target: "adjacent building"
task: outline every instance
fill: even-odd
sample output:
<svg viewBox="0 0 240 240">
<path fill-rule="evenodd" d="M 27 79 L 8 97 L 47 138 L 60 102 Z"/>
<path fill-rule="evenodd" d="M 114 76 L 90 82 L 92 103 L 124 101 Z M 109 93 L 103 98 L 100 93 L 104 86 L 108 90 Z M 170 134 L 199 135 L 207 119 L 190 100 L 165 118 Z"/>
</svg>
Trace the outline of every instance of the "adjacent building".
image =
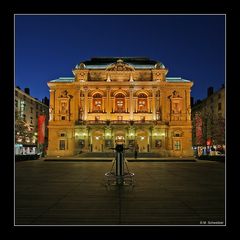
<svg viewBox="0 0 240 240">
<path fill-rule="evenodd" d="M 166 77 L 168 70 L 161 62 L 144 58 L 138 58 L 119 57 L 115 58 L 93 58 L 76 65 L 72 72 L 75 77 L 62 77 L 48 82 L 50 93 L 50 102 L 48 156 L 71 156 L 83 152 L 98 152 L 113 151 L 109 149 L 118 143 L 122 143 L 132 151 L 137 144 L 140 152 L 156 152 L 164 156 L 192 156 L 192 130 L 190 96 L 191 88 L 193 84 L 191 81 L 178 77 Z"/>
<path fill-rule="evenodd" d="M 211 149 L 214 150 L 225 151 L 225 88 L 223 84 L 220 89 L 214 92 L 213 87 L 209 87 L 208 90 L 207 99 L 199 100 L 193 105 L 192 110 L 193 132 L 193 143 L 194 147 L 198 150 L 198 155 L 209 153 Z"/>
<path fill-rule="evenodd" d="M 39 116 L 45 116 L 45 127 L 48 123 L 49 105 L 48 107 L 49 102 L 48 98 L 45 97 L 42 102 L 37 99 L 30 96 L 30 88 L 25 88 L 23 92 L 18 86 L 15 89 L 15 154 L 35 154 L 38 150 L 38 122 Z M 46 126 L 44 129 L 45 141 L 44 145 L 47 146 L 47 136 L 48 134 Z"/>
</svg>

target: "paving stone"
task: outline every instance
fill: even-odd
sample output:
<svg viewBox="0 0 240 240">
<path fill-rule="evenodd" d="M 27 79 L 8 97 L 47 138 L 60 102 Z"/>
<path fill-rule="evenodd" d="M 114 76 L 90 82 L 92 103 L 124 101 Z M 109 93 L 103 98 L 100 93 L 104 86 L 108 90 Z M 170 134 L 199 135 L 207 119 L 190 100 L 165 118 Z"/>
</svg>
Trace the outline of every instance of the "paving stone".
<svg viewBox="0 0 240 240">
<path fill-rule="evenodd" d="M 127 186 L 106 188 L 104 174 L 111 169 L 112 162 L 58 162 L 38 160 L 18 162 L 15 165 L 15 225 L 159 225 L 198 225 L 203 221 L 219 221 L 225 223 L 225 165 L 221 163 L 205 161 L 187 162 L 129 162 L 128 166 L 131 172 L 135 173 L 135 184 L 134 188 Z"/>
</svg>

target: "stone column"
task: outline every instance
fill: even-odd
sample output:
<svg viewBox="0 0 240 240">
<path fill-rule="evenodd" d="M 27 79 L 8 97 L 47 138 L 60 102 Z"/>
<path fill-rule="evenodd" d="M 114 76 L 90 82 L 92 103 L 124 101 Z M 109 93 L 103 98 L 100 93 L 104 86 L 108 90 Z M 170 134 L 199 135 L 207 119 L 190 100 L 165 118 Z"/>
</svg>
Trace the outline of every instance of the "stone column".
<svg viewBox="0 0 240 240">
<path fill-rule="evenodd" d="M 79 105 L 81 109 L 82 113 L 81 111 L 81 120 L 84 120 L 84 107 L 85 109 L 84 100 L 84 91 L 81 87 L 80 90 L 80 101 Z"/>
<path fill-rule="evenodd" d="M 138 97 L 134 97 L 135 107 L 135 112 L 137 112 L 138 108 L 137 109 L 138 105 L 138 100 L 137 102 L 138 98 Z"/>
<path fill-rule="evenodd" d="M 152 112 L 153 120 L 156 120 L 156 100 L 155 102 L 156 96 L 156 88 L 153 88 L 152 91 Z"/>
<path fill-rule="evenodd" d="M 105 104 L 106 98 L 104 97 L 102 97 L 102 111 L 105 112 Z"/>
<path fill-rule="evenodd" d="M 183 112 L 186 112 L 186 118 L 184 118 L 188 121 L 190 120 L 191 122 L 191 109 L 190 96 L 190 92 L 191 90 L 190 89 L 188 90 L 189 89 L 185 90 L 185 111 Z"/>
<path fill-rule="evenodd" d="M 51 117 L 49 116 L 50 119 L 52 119 L 52 121 L 55 121 L 55 112 L 56 114 L 55 105 L 55 90 L 51 89 L 49 90 L 50 92 L 50 104 L 49 104 L 51 109 L 50 111 L 52 115 Z"/>
<path fill-rule="evenodd" d="M 149 112 L 152 112 L 152 97 L 149 97 L 148 99 L 149 103 L 148 101 L 149 107 Z"/>
<path fill-rule="evenodd" d="M 115 112 L 115 97 L 111 98 L 112 100 L 112 104 L 113 112 Z"/>
<path fill-rule="evenodd" d="M 125 99 L 125 112 L 127 112 L 128 107 L 129 103 L 128 105 L 129 101 L 129 100 L 126 96 Z"/>
<path fill-rule="evenodd" d="M 150 111 L 150 103 L 149 98 L 151 97 L 147 96 L 147 113 L 151 112 Z"/>
<path fill-rule="evenodd" d="M 69 95 L 67 102 L 68 100 L 68 120 L 71 121 L 71 117 L 72 113 L 71 104 L 72 99 Z"/>
<path fill-rule="evenodd" d="M 93 110 L 93 97 L 90 97 L 89 101 L 90 100 L 89 112 L 92 112 Z"/>
<path fill-rule="evenodd" d="M 166 109 L 166 105 L 165 101 L 166 95 L 165 97 L 166 93 L 164 90 L 161 90 L 160 93 L 160 103 L 161 113 L 161 117 L 162 121 L 166 121 L 166 113 L 165 115 Z"/>
<path fill-rule="evenodd" d="M 88 89 L 86 86 L 84 89 L 84 120 L 87 120 L 88 112 L 88 108 L 87 110 L 88 104 Z"/>
<path fill-rule="evenodd" d="M 134 105 L 133 100 L 133 88 L 131 88 L 129 89 L 130 93 L 130 99 L 129 104 L 130 118 L 132 121 L 133 117 L 133 109 Z"/>
<path fill-rule="evenodd" d="M 77 89 L 75 92 L 74 101 L 75 99 L 75 111 L 74 120 L 78 120 L 79 118 L 79 112 L 80 104 L 79 106 L 80 100 L 80 89 Z"/>
<path fill-rule="evenodd" d="M 107 119 L 110 119 L 111 106 L 110 99 L 110 89 L 111 88 L 107 87 L 107 92 L 106 105 Z"/>
</svg>

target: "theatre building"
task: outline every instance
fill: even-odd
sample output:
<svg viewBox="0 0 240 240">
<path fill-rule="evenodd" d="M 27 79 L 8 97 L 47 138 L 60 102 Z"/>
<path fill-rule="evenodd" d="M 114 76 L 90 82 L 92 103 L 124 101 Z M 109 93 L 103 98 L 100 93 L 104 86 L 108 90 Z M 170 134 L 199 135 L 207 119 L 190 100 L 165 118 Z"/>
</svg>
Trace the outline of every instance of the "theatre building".
<svg viewBox="0 0 240 240">
<path fill-rule="evenodd" d="M 49 131 L 48 156 L 72 156 L 84 152 L 108 152 L 118 143 L 122 143 L 132 151 L 137 144 L 140 152 L 156 152 L 163 156 L 169 156 L 184 157 L 193 155 L 192 146 L 192 135 L 190 93 L 193 83 L 180 77 L 166 77 L 168 70 L 161 62 L 156 61 L 145 58 L 124 58 L 93 58 L 90 60 L 81 62 L 73 70 L 74 77 L 61 77 L 47 83 L 50 89 Z"/>
</svg>

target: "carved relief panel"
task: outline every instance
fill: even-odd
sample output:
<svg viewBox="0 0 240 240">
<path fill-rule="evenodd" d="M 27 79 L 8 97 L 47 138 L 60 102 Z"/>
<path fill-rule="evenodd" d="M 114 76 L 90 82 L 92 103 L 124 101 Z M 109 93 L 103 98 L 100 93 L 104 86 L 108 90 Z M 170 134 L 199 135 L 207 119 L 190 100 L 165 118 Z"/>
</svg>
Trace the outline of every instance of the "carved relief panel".
<svg viewBox="0 0 240 240">
<path fill-rule="evenodd" d="M 171 103 L 170 101 L 171 112 L 170 110 L 171 116 L 171 120 L 175 121 L 177 120 L 181 120 L 181 117 L 183 105 L 183 98 L 180 96 L 179 92 L 175 91 L 174 90 L 170 98 Z"/>
<path fill-rule="evenodd" d="M 58 99 L 59 105 L 59 112 L 60 120 L 71 120 L 69 119 L 70 115 L 70 101 L 72 96 L 68 94 L 68 91 L 67 90 L 63 90 L 60 95 Z"/>
</svg>

